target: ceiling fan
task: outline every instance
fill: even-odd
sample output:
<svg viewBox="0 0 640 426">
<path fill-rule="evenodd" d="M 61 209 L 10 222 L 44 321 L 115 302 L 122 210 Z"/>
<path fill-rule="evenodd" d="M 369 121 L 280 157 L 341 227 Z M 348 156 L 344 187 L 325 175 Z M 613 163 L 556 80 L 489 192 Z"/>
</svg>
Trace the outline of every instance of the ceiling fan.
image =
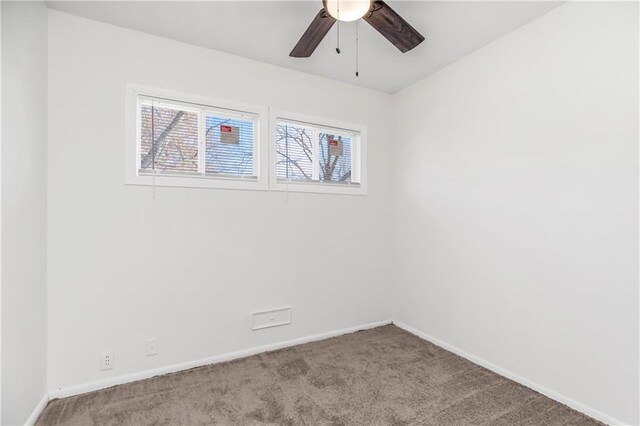
<svg viewBox="0 0 640 426">
<path fill-rule="evenodd" d="M 383 0 L 323 0 L 323 6 L 291 52 L 289 56 L 294 57 L 309 57 L 332 27 L 336 21 L 354 21 L 361 18 L 365 20 L 403 53 L 412 49 L 423 41 L 424 37 L 419 33 L 389 6 Z"/>
</svg>

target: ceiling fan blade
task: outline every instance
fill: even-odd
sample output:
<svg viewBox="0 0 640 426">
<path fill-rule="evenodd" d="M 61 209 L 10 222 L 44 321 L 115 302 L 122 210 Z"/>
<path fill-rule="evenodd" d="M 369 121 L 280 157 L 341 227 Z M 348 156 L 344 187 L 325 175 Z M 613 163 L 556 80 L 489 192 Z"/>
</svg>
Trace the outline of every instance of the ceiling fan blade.
<svg viewBox="0 0 640 426">
<path fill-rule="evenodd" d="M 322 8 L 300 39 L 291 52 L 289 56 L 294 57 L 309 57 L 314 51 L 334 24 L 337 21 L 327 13 L 324 8 Z"/>
<path fill-rule="evenodd" d="M 401 51 L 404 53 L 412 49 L 426 39 L 419 33 L 408 23 L 389 6 L 381 0 L 377 0 L 373 2 L 372 11 L 362 18 L 365 20 Z"/>
</svg>

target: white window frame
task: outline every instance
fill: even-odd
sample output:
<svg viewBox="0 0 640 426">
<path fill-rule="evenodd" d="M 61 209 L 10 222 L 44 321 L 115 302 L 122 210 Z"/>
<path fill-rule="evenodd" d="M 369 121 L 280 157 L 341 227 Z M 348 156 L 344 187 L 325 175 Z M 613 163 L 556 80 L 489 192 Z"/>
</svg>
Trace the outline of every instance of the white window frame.
<svg viewBox="0 0 640 426">
<path fill-rule="evenodd" d="M 269 130 L 267 109 L 259 106 L 249 105 L 192 94 L 170 90 L 155 88 L 137 84 L 128 84 L 126 98 L 125 177 L 125 184 L 132 185 L 227 189 L 252 190 L 268 190 L 268 170 L 265 170 L 268 163 L 268 152 Z M 139 98 L 149 98 L 175 105 L 182 105 L 187 108 L 196 106 L 208 112 L 219 113 L 226 111 L 230 114 L 247 113 L 256 116 L 254 134 L 254 171 L 257 178 L 249 178 L 237 176 L 195 175 L 178 176 L 174 175 L 140 173 L 138 165 L 140 156 L 139 125 L 140 125 L 138 103 Z M 200 126 L 205 125 L 200 118 Z M 205 161 L 203 156 L 199 161 Z M 203 133 L 201 128 L 198 133 Z"/>
<path fill-rule="evenodd" d="M 292 112 L 277 110 L 271 110 L 269 116 L 269 188 L 276 191 L 355 195 L 367 195 L 367 126 L 323 118 Z M 277 181 L 276 124 L 278 120 L 296 122 L 324 130 L 359 134 L 360 166 L 360 184 L 346 184 L 292 180 L 285 182 Z M 314 177 L 318 172 L 315 163 L 313 169 Z M 314 141 L 314 152 L 317 148 L 317 143 Z"/>
</svg>

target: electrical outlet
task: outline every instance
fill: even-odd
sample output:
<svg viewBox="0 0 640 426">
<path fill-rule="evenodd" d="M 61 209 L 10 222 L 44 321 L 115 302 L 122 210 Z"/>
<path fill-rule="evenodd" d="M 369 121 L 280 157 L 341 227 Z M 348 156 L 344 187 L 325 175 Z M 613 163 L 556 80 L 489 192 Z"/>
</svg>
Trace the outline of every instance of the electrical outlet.
<svg viewBox="0 0 640 426">
<path fill-rule="evenodd" d="M 159 351 L 158 340 L 157 338 L 151 338 L 146 341 L 146 356 L 150 356 L 157 355 Z"/>
<path fill-rule="evenodd" d="M 109 370 L 114 368 L 114 352 L 112 351 L 103 351 L 101 355 L 101 370 Z"/>
</svg>

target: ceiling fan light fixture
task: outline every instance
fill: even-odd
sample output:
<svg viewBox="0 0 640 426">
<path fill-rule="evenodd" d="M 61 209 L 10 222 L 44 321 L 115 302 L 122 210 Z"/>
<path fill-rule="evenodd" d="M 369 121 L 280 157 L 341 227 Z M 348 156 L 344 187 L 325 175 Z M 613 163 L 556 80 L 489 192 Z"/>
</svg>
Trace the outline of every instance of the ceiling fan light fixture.
<svg viewBox="0 0 640 426">
<path fill-rule="evenodd" d="M 291 52 L 289 56 L 299 58 L 305 58 L 310 56 L 328 33 L 336 21 L 354 21 L 361 18 L 376 30 L 403 53 L 408 52 L 424 41 L 424 37 L 387 4 L 382 0 L 323 0 L 323 7 L 318 13 Z"/>
<path fill-rule="evenodd" d="M 323 0 L 325 10 L 334 18 L 340 21 L 346 21 L 344 22 L 354 21 L 361 18 L 367 14 L 371 7 L 372 0 Z"/>
</svg>

